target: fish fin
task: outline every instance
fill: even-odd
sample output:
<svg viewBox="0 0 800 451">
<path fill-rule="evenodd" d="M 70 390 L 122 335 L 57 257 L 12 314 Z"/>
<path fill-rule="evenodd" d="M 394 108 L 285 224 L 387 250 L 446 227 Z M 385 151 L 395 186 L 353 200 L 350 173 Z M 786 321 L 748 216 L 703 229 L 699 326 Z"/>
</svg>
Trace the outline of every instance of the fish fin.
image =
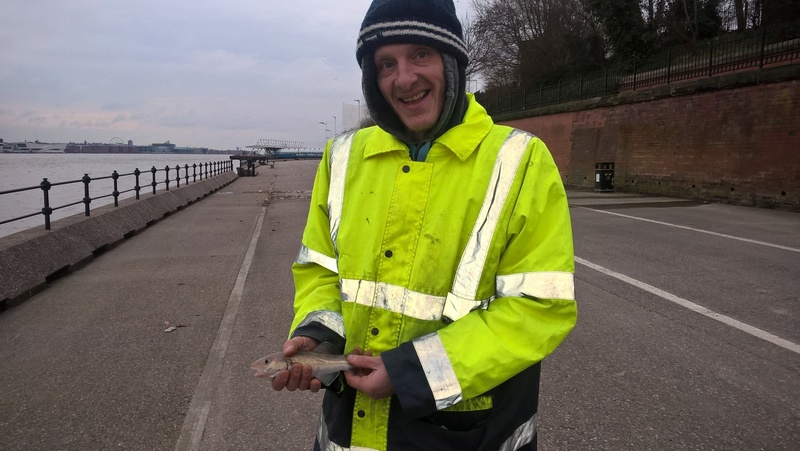
<svg viewBox="0 0 800 451">
<path fill-rule="evenodd" d="M 333 345 L 329 342 L 322 342 L 315 348 L 314 348 L 313 352 L 316 352 L 326 354 L 341 354 L 341 352 L 338 352 Z"/>
<path fill-rule="evenodd" d="M 340 373 L 341 372 L 334 372 L 336 373 L 331 373 L 324 376 L 318 378 L 323 385 L 327 387 L 331 385 L 338 377 Z"/>
<path fill-rule="evenodd" d="M 322 342 L 312 351 L 316 353 L 341 355 L 343 353 L 341 351 L 336 349 L 334 345 L 329 342 Z M 322 385 L 327 387 L 332 385 L 336 381 L 339 376 L 340 372 L 336 372 L 324 375 L 317 377 L 317 378 L 322 384 Z"/>
</svg>

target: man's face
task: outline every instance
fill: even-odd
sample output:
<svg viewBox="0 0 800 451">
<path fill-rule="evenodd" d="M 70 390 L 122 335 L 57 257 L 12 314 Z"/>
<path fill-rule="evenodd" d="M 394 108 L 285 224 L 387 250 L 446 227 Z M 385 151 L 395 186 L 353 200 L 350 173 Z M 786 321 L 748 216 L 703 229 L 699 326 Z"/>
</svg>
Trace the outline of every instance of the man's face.
<svg viewBox="0 0 800 451">
<path fill-rule="evenodd" d="M 374 57 L 379 88 L 384 97 L 405 125 L 417 139 L 423 139 L 424 133 L 436 124 L 443 110 L 445 99 L 445 75 L 443 59 L 439 51 L 427 46 L 416 44 L 393 44 L 382 46 L 376 50 Z"/>
</svg>

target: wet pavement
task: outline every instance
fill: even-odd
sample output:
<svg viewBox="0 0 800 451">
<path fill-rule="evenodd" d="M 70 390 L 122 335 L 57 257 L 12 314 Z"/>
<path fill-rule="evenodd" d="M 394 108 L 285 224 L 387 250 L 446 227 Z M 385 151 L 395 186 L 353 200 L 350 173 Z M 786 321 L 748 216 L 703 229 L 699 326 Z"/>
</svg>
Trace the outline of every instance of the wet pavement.
<svg viewBox="0 0 800 451">
<path fill-rule="evenodd" d="M 46 290 L 0 314 L 0 449 L 295 450 L 310 449 L 316 429 L 321 394 L 273 392 L 267 380 L 255 379 L 248 367 L 257 358 L 281 348 L 291 320 L 293 287 L 289 268 L 298 251 L 317 161 L 289 161 L 259 168 L 258 176 L 241 178 L 212 195 L 156 223 L 101 254 L 80 270 L 52 282 Z M 800 436 L 800 214 L 630 194 L 569 191 L 576 252 L 576 292 L 579 304 L 579 324 L 567 340 L 544 364 L 539 423 L 541 450 L 748 449 L 797 449 Z"/>
</svg>

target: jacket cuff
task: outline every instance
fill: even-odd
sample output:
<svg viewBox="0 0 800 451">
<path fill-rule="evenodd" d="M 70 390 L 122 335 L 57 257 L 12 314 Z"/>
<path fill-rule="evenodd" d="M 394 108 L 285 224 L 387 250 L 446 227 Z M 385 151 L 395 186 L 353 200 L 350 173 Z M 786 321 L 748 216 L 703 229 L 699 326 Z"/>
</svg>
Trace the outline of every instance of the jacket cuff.
<svg viewBox="0 0 800 451">
<path fill-rule="evenodd" d="M 390 379 L 393 385 L 398 399 L 406 415 L 413 419 L 424 417 L 437 411 L 434 397 L 427 380 L 421 363 L 412 342 L 407 342 L 391 350 L 381 353 L 381 357 Z"/>
<path fill-rule="evenodd" d="M 345 346 L 345 339 L 335 332 L 321 324 L 316 322 L 311 322 L 306 325 L 296 328 L 291 335 L 291 338 L 298 336 L 304 336 L 312 338 L 320 342 L 321 343 L 326 342 L 331 344 L 338 354 L 343 354 Z"/>
</svg>

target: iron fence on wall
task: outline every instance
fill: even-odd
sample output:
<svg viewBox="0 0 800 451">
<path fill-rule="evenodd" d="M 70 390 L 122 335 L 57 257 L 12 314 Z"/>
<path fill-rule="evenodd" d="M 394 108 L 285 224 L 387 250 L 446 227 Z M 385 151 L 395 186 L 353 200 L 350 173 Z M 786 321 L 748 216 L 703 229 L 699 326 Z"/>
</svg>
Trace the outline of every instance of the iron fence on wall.
<svg viewBox="0 0 800 451">
<path fill-rule="evenodd" d="M 556 84 L 521 90 L 509 95 L 493 96 L 478 93 L 477 98 L 490 114 L 498 114 L 542 107 L 591 98 L 617 94 L 627 91 L 684 81 L 700 79 L 800 62 L 800 22 L 771 30 L 765 27 L 759 30 L 750 30 L 746 33 L 721 37 L 704 43 L 693 51 L 672 51 L 644 60 L 632 60 L 602 71 L 560 81 Z"/>
<path fill-rule="evenodd" d="M 46 231 L 51 229 L 51 215 L 56 211 L 77 205 L 84 204 L 84 216 L 90 216 L 92 202 L 103 199 L 113 197 L 114 206 L 118 208 L 120 197 L 131 192 L 135 193 L 135 199 L 139 201 L 141 192 L 150 188 L 155 195 L 158 187 L 163 186 L 165 191 L 169 191 L 173 182 L 176 188 L 180 188 L 182 178 L 184 185 L 190 184 L 190 178 L 193 183 L 233 170 L 233 161 L 221 161 L 179 166 L 166 166 L 162 169 L 157 169 L 154 165 L 149 171 L 140 171 L 137 167 L 133 172 L 120 174 L 116 170 L 109 176 L 91 178 L 87 173 L 81 179 L 59 182 L 51 182 L 45 177 L 39 185 L 0 191 L 0 196 L 35 190 L 42 190 L 43 207 L 40 211 L 0 221 L 0 225 L 17 221 L 41 215 L 44 216 L 44 223 Z M 62 205 L 54 206 L 50 204 L 50 191 L 53 189 L 82 183 L 84 198 Z M 90 191 L 91 181 L 113 180 L 113 188 L 111 192 L 92 197 Z M 119 181 L 132 176 L 134 180 L 133 187 L 119 192 Z M 149 184 L 146 179 L 149 173 Z M 171 171 L 175 171 L 171 179 Z"/>
</svg>

